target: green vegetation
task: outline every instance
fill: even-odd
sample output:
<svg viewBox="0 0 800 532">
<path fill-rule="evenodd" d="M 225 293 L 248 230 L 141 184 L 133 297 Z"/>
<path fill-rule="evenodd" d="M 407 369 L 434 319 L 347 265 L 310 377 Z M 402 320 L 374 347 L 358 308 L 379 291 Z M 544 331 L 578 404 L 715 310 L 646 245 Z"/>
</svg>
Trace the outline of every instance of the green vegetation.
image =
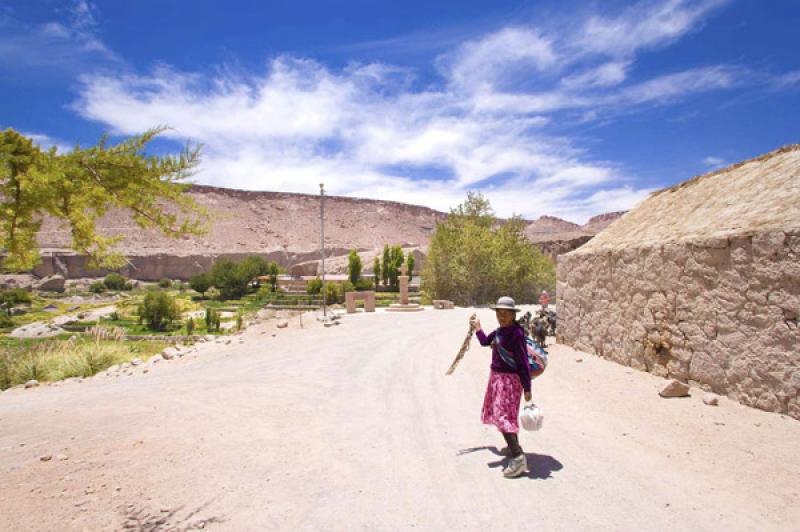
<svg viewBox="0 0 800 532">
<path fill-rule="evenodd" d="M 163 278 L 159 280 L 158 285 L 160 288 L 164 288 L 164 289 L 172 287 L 173 283 L 171 279 L 165 278 Z"/>
<path fill-rule="evenodd" d="M 350 281 L 355 286 L 361 278 L 362 264 L 361 259 L 356 250 L 352 249 L 349 253 L 348 258 L 348 277 Z"/>
<path fill-rule="evenodd" d="M 62 338 L 42 340 L 23 340 L 11 342 L 6 339 L 0 344 L 0 390 L 34 379 L 40 381 L 54 381 L 72 377 L 89 377 L 115 364 L 120 364 L 136 358 L 146 359 L 164 349 L 168 344 L 160 341 L 126 342 L 118 341 L 121 331 L 97 326 L 86 336 L 72 340 Z"/>
<path fill-rule="evenodd" d="M 210 274 L 211 284 L 219 290 L 221 299 L 239 299 L 251 290 L 251 284 L 256 277 L 270 274 L 270 264 L 260 256 L 250 256 L 238 262 L 225 258 L 217 260 L 214 264 Z M 277 283 L 277 271 L 275 277 Z"/>
<path fill-rule="evenodd" d="M 469 193 L 466 201 L 452 211 L 445 221 L 437 223 L 435 232 L 430 243 L 428 256 L 422 274 L 422 289 L 434 299 L 449 299 L 461 305 L 483 304 L 492 302 L 502 295 L 510 295 L 519 302 L 530 301 L 543 289 L 553 290 L 555 283 L 555 268 L 553 262 L 528 242 L 523 233 L 525 223 L 516 217 L 498 225 L 488 200 L 479 194 Z"/>
<path fill-rule="evenodd" d="M 211 276 L 207 273 L 201 273 L 190 278 L 189 285 L 192 289 L 201 294 L 202 297 L 205 297 L 205 293 L 210 289 L 212 285 Z"/>
<path fill-rule="evenodd" d="M 29 139 L 10 128 L 0 133 L 0 246 L 5 252 L 1 268 L 10 271 L 28 271 L 40 262 L 36 237 L 45 214 L 67 224 L 72 236 L 72 249 L 90 257 L 90 266 L 116 268 L 124 265 L 124 257 L 113 249 L 122 236 L 109 237 L 98 234 L 95 221 L 113 207 L 122 207 L 132 212 L 136 223 L 145 228 L 156 228 L 172 238 L 204 232 L 205 212 L 184 192 L 187 186 L 181 182 L 190 175 L 199 162 L 200 148 L 187 146 L 181 154 L 173 156 L 146 155 L 148 144 L 167 128 L 159 127 L 130 138 L 116 145 L 109 145 L 105 136 L 96 146 L 88 148 L 77 146 L 67 153 L 58 153 L 56 147 L 44 152 Z"/>
<path fill-rule="evenodd" d="M 381 268 L 380 259 L 376 256 L 373 261 L 374 283 L 374 287 L 376 291 L 380 283 L 381 275 Z"/>
<path fill-rule="evenodd" d="M 409 283 L 413 277 L 413 273 L 415 264 L 415 259 L 412 251 L 409 251 L 408 256 L 406 261 L 407 267 L 407 273 L 409 277 Z"/>
<path fill-rule="evenodd" d="M 109 273 L 104 279 L 102 283 L 106 289 L 110 290 L 114 290 L 121 291 L 126 289 L 126 287 L 130 286 L 127 279 L 119 273 Z"/>
<path fill-rule="evenodd" d="M 139 311 L 139 316 L 140 320 L 147 324 L 148 328 L 155 331 L 164 331 L 170 328 L 173 322 L 179 318 L 179 314 L 178 307 L 172 297 L 166 293 L 161 291 L 151 290 L 145 296 Z"/>
</svg>

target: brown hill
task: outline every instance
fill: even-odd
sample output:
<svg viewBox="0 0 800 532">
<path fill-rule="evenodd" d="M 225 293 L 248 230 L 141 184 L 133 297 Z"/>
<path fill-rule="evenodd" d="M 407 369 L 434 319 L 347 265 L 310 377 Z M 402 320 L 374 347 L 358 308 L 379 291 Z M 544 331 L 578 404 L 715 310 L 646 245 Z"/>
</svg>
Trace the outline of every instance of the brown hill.
<svg viewBox="0 0 800 532">
<path fill-rule="evenodd" d="M 128 212 L 120 209 L 110 211 L 97 222 L 100 232 L 107 235 L 123 235 L 119 248 L 131 261 L 122 272 L 134 278 L 151 280 L 163 277 L 186 278 L 206 269 L 219 256 L 239 257 L 251 254 L 259 254 L 301 274 L 315 275 L 319 255 L 320 228 L 319 224 L 320 204 L 318 195 L 237 190 L 195 185 L 188 192 L 198 204 L 208 209 L 212 217 L 211 231 L 202 237 L 173 240 L 153 230 L 143 230 L 137 226 Z M 325 207 L 326 272 L 343 273 L 346 267 L 345 254 L 355 247 L 360 253 L 365 272 L 371 272 L 372 258 L 381 252 L 384 244 L 400 245 L 407 251 L 415 250 L 420 268 L 437 220 L 445 219 L 446 214 L 429 208 L 389 201 L 326 196 Z M 95 276 L 106 273 L 87 270 L 85 257 L 76 256 L 69 248 L 70 232 L 48 217 L 37 237 L 45 261 L 35 271 L 39 276 L 58 272 L 70 278 Z M 529 239 L 553 256 L 574 249 L 595 234 L 573 223 L 550 216 L 543 216 L 531 223 L 525 231 Z"/>
</svg>

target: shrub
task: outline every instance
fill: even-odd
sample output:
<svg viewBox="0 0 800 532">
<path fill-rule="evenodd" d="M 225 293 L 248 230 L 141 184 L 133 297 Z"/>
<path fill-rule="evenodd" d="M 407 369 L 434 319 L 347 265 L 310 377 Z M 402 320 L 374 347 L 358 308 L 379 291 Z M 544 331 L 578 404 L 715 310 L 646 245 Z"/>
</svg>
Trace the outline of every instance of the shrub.
<svg viewBox="0 0 800 532">
<path fill-rule="evenodd" d="M 201 294 L 204 298 L 206 293 L 212 285 L 211 276 L 207 273 L 201 273 L 190 278 L 189 285 L 192 289 Z"/>
<path fill-rule="evenodd" d="M 195 327 L 193 318 L 191 316 L 187 319 L 186 326 L 187 335 L 192 335 Z"/>
<path fill-rule="evenodd" d="M 239 299 L 249 291 L 251 282 L 256 276 L 263 275 L 268 271 L 268 265 L 264 259 L 256 256 L 251 256 L 240 262 L 234 262 L 228 259 L 221 259 L 216 262 L 212 268 L 211 275 L 211 283 L 220 291 L 221 299 Z"/>
<path fill-rule="evenodd" d="M 210 332 L 214 330 L 219 331 L 221 323 L 221 318 L 219 313 L 215 310 L 211 308 L 207 308 L 205 317 L 206 325 L 206 329 Z"/>
<path fill-rule="evenodd" d="M 172 280 L 171 280 L 167 278 L 163 278 L 159 280 L 158 285 L 161 288 L 165 288 L 163 289 L 169 288 L 173 285 Z"/>
<path fill-rule="evenodd" d="M 309 294 L 321 294 L 322 283 L 321 279 L 315 278 L 307 282 L 306 291 Z"/>
<path fill-rule="evenodd" d="M 0 304 L 9 308 L 19 304 L 31 304 L 31 299 L 30 294 L 24 289 L 14 288 L 16 289 L 3 290 L 0 294 Z"/>
<path fill-rule="evenodd" d="M 149 291 L 145 296 L 141 309 L 140 319 L 144 320 L 148 328 L 152 330 L 162 331 L 167 329 L 179 316 L 178 308 L 174 300 L 168 294 L 158 291 Z"/>
<path fill-rule="evenodd" d="M 104 278 L 103 283 L 107 289 L 112 290 L 125 290 L 127 279 L 123 276 L 121 274 L 112 272 L 110 273 Z"/>
<path fill-rule="evenodd" d="M 357 280 L 359 281 L 355 283 L 355 289 L 359 291 L 368 291 L 376 289 L 373 282 L 367 279 L 362 279 Z"/>
<path fill-rule="evenodd" d="M 128 291 L 129 291 L 133 290 L 134 286 L 134 285 L 131 281 L 125 283 L 123 290 Z"/>
<path fill-rule="evenodd" d="M 105 291 L 106 287 L 103 281 L 97 281 L 90 284 L 89 290 L 94 293 L 101 293 Z"/>
<path fill-rule="evenodd" d="M 11 317 L 5 314 L 0 313 L 0 329 L 10 329 L 15 327 L 15 323 Z"/>
</svg>

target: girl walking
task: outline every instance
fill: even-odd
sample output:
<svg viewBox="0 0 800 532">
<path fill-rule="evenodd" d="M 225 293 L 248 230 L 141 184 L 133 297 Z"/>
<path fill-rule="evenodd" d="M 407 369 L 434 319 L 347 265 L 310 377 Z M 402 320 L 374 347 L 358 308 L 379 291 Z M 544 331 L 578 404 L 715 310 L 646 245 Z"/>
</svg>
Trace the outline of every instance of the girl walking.
<svg viewBox="0 0 800 532">
<path fill-rule="evenodd" d="M 470 320 L 476 328 L 476 334 L 481 346 L 492 346 L 492 358 L 490 375 L 482 410 L 482 423 L 496 426 L 503 436 L 511 453 L 511 459 L 503 470 L 503 475 L 508 478 L 516 477 L 525 473 L 527 468 L 526 458 L 519 444 L 518 437 L 519 428 L 518 417 L 521 397 L 523 393 L 527 402 L 531 400 L 531 377 L 524 331 L 522 327 L 515 319 L 518 311 L 512 298 L 507 296 L 498 299 L 497 304 L 490 307 L 496 311 L 496 316 L 500 326 L 487 336 L 481 327 L 480 321 L 475 315 Z"/>
</svg>

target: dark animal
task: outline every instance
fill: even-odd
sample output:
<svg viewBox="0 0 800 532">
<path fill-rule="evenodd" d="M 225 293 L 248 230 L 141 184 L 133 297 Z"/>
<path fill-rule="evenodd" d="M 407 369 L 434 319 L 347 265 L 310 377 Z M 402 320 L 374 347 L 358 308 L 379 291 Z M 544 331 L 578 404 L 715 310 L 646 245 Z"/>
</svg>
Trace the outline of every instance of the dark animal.
<svg viewBox="0 0 800 532">
<path fill-rule="evenodd" d="M 546 349 L 546 339 L 548 326 L 545 320 L 541 319 L 535 319 L 533 326 L 532 336 L 534 340 L 542 349 Z"/>
</svg>

